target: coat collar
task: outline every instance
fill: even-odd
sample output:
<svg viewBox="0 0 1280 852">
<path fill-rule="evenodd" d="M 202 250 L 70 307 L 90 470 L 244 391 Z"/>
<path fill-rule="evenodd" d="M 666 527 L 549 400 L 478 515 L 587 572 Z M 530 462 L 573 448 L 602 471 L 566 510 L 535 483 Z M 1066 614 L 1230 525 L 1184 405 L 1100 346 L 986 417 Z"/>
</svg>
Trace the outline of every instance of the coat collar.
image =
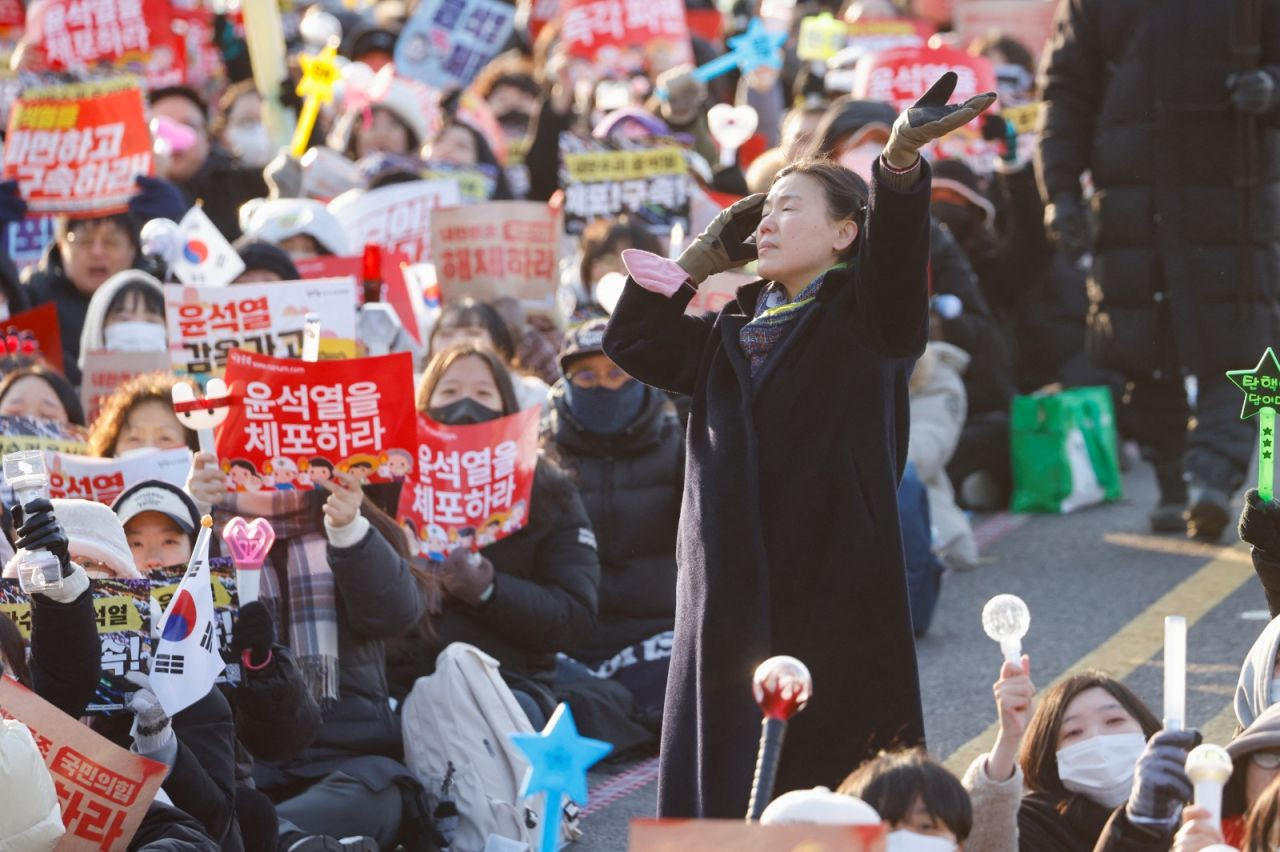
<svg viewBox="0 0 1280 852">
<path fill-rule="evenodd" d="M 736 289 L 734 300 L 727 302 L 723 310 L 726 315 L 744 316 L 748 321 L 753 318 L 761 291 L 772 282 L 763 279 L 759 279 Z M 825 282 L 816 295 L 817 301 L 823 302 L 831 298 L 838 287 L 847 285 L 854 277 L 857 260 L 855 259 L 832 268 L 825 273 Z"/>
</svg>

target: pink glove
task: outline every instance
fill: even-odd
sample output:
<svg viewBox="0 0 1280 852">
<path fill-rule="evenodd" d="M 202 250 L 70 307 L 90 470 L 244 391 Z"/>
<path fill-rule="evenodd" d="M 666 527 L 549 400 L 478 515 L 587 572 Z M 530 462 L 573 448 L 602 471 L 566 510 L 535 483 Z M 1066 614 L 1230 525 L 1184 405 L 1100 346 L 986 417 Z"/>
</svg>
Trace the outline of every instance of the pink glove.
<svg viewBox="0 0 1280 852">
<path fill-rule="evenodd" d="M 626 249 L 621 253 L 621 257 L 628 272 L 634 281 L 645 289 L 669 298 L 679 291 L 685 282 L 689 280 L 689 274 L 676 262 L 644 250 Z"/>
</svg>

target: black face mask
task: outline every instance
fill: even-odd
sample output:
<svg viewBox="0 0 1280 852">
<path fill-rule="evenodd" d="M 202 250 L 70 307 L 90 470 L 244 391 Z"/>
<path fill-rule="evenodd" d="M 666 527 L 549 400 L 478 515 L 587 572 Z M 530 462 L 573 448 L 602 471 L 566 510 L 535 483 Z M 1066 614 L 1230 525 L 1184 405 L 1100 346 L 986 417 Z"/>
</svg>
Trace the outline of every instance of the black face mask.
<svg viewBox="0 0 1280 852">
<path fill-rule="evenodd" d="M 471 398 L 467 397 L 442 406 L 428 408 L 428 416 L 433 420 L 441 424 L 454 426 L 471 425 L 486 422 L 501 417 L 503 412 L 488 407 Z"/>
<path fill-rule="evenodd" d="M 531 114 L 519 109 L 512 109 L 496 117 L 505 132 L 514 136 L 522 136 L 527 134 L 531 121 Z"/>
</svg>

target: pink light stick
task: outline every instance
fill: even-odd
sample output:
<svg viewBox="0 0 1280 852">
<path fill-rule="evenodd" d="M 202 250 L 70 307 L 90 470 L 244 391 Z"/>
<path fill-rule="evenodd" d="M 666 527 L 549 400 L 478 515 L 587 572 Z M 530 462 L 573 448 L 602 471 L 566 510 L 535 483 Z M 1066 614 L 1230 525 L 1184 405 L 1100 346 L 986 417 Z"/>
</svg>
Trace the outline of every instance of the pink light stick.
<svg viewBox="0 0 1280 852">
<path fill-rule="evenodd" d="M 259 596 L 261 568 L 276 537 L 272 526 L 266 519 L 259 517 L 247 522 L 243 517 L 235 516 L 223 527 L 222 536 L 229 548 L 236 568 L 237 587 L 241 606 L 257 600 Z"/>
</svg>

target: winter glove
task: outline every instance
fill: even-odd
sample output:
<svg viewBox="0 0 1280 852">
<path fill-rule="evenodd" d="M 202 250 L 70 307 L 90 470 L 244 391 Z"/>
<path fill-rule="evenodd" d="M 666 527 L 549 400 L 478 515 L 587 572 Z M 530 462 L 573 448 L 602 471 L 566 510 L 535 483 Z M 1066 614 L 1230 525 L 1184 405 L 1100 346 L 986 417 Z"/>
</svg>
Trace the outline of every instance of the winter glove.
<svg viewBox="0 0 1280 852">
<path fill-rule="evenodd" d="M 1050 240 L 1073 261 L 1077 262 L 1090 252 L 1091 246 L 1087 216 L 1083 202 L 1079 197 L 1068 192 L 1063 192 L 1056 195 L 1045 209 L 1045 227 Z"/>
<path fill-rule="evenodd" d="M 282 151 L 264 167 L 263 176 L 269 190 L 269 199 L 301 197 L 303 178 L 303 169 L 300 160 L 290 155 L 288 151 Z"/>
<path fill-rule="evenodd" d="M 0 226 L 21 221 L 27 216 L 28 210 L 27 203 L 20 194 L 19 181 L 15 180 L 0 181 Z"/>
<path fill-rule="evenodd" d="M 65 531 L 55 516 L 52 504 L 49 500 L 41 498 L 32 501 L 23 506 L 14 506 L 12 512 L 17 535 L 16 549 L 37 550 L 46 550 L 57 557 L 61 566 L 61 577 L 70 577 L 73 571 L 69 555 L 69 542 Z"/>
<path fill-rule="evenodd" d="M 1273 499 L 1264 501 L 1255 487 L 1246 493 L 1238 528 L 1240 538 L 1273 561 L 1280 561 L 1280 503 Z"/>
<path fill-rule="evenodd" d="M 451 596 L 472 606 L 478 606 L 485 601 L 483 597 L 494 581 L 494 568 L 491 562 L 472 549 L 470 542 L 463 542 L 448 555 L 441 566 L 440 579 L 445 589 Z"/>
<path fill-rule="evenodd" d="M 1184 769 L 1188 752 L 1200 743 L 1202 735 L 1196 730 L 1158 731 L 1148 742 L 1136 765 L 1132 790 L 1126 809 L 1130 820 L 1141 823 L 1168 822 L 1171 831 L 1180 806 L 1193 799 L 1193 787 Z"/>
<path fill-rule="evenodd" d="M 159 700 L 150 689 L 147 676 L 137 672 L 131 672 L 124 677 L 140 688 L 129 697 L 128 708 L 135 716 L 130 733 L 133 738 L 137 753 L 145 755 L 156 755 L 167 750 L 174 737 L 170 718 L 161 706 Z"/>
<path fill-rule="evenodd" d="M 958 79 L 954 71 L 943 74 L 924 95 L 909 108 L 901 113 L 894 124 L 882 155 L 887 163 L 895 169 L 904 170 L 913 166 L 917 160 L 919 150 L 927 144 L 966 124 L 993 104 L 997 95 L 993 92 L 979 94 L 958 105 L 946 105 L 954 90 Z"/>
<path fill-rule="evenodd" d="M 705 86 L 693 74 L 692 65 L 678 65 L 660 74 L 656 80 L 656 88 L 659 93 L 665 93 L 659 109 L 662 118 L 670 123 L 686 125 L 694 121 L 698 116 L 703 100 L 706 96 Z"/>
<path fill-rule="evenodd" d="M 1269 112 L 1276 106 L 1277 100 L 1276 82 L 1269 73 L 1260 68 L 1249 72 L 1231 74 L 1226 81 L 1232 104 L 1238 110 L 1245 113 L 1262 114 Z"/>
<path fill-rule="evenodd" d="M 1000 158 L 1005 164 L 1011 164 L 1017 162 L 1018 148 L 1018 135 L 1015 127 L 1002 116 L 996 113 L 989 113 L 984 115 L 981 125 L 981 133 L 984 140 L 1002 143 Z"/>
<path fill-rule="evenodd" d="M 129 199 L 128 206 L 129 211 L 135 218 L 144 223 L 154 219 L 168 219 L 175 222 L 180 221 L 191 206 L 179 188 L 172 182 L 162 179 L 143 175 L 136 178 L 136 183 L 140 191 Z"/>
<path fill-rule="evenodd" d="M 249 652 L 249 662 L 256 666 L 265 665 L 275 641 L 275 632 L 273 620 L 265 604 L 260 601 L 254 601 L 241 607 L 236 621 L 233 627 L 232 646 L 237 658 L 242 657 L 245 652 Z"/>
<path fill-rule="evenodd" d="M 713 274 L 741 266 L 757 257 L 756 245 L 745 241 L 753 235 L 761 220 L 766 194 L 758 193 L 740 200 L 718 214 L 700 235 L 675 261 L 689 276 L 695 287 Z"/>
</svg>

